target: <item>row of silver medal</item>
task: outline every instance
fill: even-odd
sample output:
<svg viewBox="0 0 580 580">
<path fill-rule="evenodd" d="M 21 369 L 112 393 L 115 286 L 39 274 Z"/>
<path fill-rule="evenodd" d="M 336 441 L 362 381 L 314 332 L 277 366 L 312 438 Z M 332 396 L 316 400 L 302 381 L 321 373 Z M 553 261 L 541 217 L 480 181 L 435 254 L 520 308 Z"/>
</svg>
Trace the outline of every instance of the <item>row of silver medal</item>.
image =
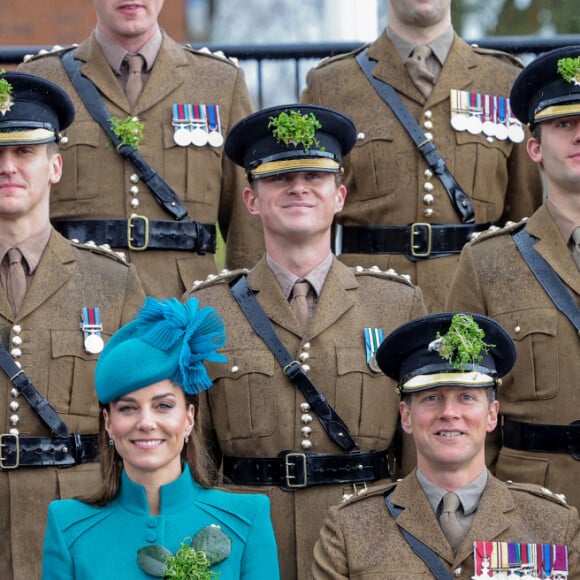
<svg viewBox="0 0 580 580">
<path fill-rule="evenodd" d="M 222 147 L 224 140 L 222 133 L 217 130 L 209 131 L 205 123 L 201 124 L 191 123 L 189 125 L 185 124 L 175 125 L 175 128 L 173 137 L 176 144 L 181 147 L 185 147 L 192 145 L 202 147 L 208 144 L 213 147 Z"/>
<path fill-rule="evenodd" d="M 474 135 L 485 134 L 490 140 L 494 138 L 503 141 L 508 139 L 514 143 L 520 143 L 526 138 L 522 123 L 511 114 L 511 108 L 509 98 L 502 98 L 491 95 L 486 95 L 457 90 L 452 90 L 450 96 L 452 112 L 450 121 L 453 129 L 459 132 L 466 131 Z M 498 107 L 503 108 L 502 114 L 505 119 L 499 120 L 497 113 Z M 475 99 L 477 106 L 471 104 Z"/>
</svg>

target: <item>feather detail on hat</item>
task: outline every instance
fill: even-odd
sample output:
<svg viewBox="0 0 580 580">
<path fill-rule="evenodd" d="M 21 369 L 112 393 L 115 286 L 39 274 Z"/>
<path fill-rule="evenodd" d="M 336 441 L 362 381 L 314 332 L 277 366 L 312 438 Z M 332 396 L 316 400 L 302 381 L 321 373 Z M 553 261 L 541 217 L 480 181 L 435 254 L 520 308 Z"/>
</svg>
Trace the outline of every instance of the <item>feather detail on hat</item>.
<svg viewBox="0 0 580 580">
<path fill-rule="evenodd" d="M 204 360 L 214 362 L 227 362 L 227 358 L 216 351 L 226 343 L 224 324 L 218 313 L 213 308 L 206 306 L 198 310 L 199 302 L 195 297 L 182 304 L 175 298 L 159 301 L 148 296 L 138 316 L 138 328 L 141 340 L 162 351 L 170 351 L 181 343 L 178 367 L 172 380 L 183 388 L 186 393 L 196 394 L 210 387 L 212 383 L 203 364 Z"/>
</svg>

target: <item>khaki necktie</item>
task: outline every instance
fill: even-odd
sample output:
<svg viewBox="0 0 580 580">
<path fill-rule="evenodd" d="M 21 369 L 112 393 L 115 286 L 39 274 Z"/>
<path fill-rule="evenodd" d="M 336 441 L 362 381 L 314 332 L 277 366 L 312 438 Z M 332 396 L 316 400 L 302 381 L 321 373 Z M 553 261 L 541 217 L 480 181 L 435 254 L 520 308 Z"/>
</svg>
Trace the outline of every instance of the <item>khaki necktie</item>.
<svg viewBox="0 0 580 580">
<path fill-rule="evenodd" d="M 311 287 L 309 282 L 296 282 L 293 288 L 290 304 L 303 328 L 305 328 L 309 320 L 309 311 L 307 299 L 307 295 Z"/>
<path fill-rule="evenodd" d="M 7 296 L 11 306 L 16 315 L 22 303 L 27 288 L 26 277 L 22 261 L 23 256 L 18 248 L 12 248 L 7 252 L 9 264 L 9 268 L 7 278 Z"/>
<path fill-rule="evenodd" d="M 442 501 L 443 507 L 440 519 L 440 524 L 443 531 L 448 539 L 450 544 L 455 551 L 463 539 L 465 534 L 464 530 L 457 516 L 457 511 L 460 505 L 460 501 L 458 497 L 455 493 L 451 492 L 444 495 Z"/>
<path fill-rule="evenodd" d="M 414 83 L 426 99 L 432 92 L 435 81 L 435 76 L 427 69 L 427 60 L 432 53 L 431 47 L 426 46 L 418 46 L 413 51 L 410 57 L 405 60 L 405 65 L 410 76 Z"/>
<path fill-rule="evenodd" d="M 134 106 L 142 91 L 143 87 L 143 83 L 142 72 L 144 64 L 144 58 L 140 54 L 127 56 L 128 68 L 128 74 L 126 86 L 126 96 L 131 105 Z"/>
<path fill-rule="evenodd" d="M 574 242 L 573 247 L 573 256 L 577 266 L 580 271 L 580 226 L 573 230 L 572 238 Z"/>
</svg>

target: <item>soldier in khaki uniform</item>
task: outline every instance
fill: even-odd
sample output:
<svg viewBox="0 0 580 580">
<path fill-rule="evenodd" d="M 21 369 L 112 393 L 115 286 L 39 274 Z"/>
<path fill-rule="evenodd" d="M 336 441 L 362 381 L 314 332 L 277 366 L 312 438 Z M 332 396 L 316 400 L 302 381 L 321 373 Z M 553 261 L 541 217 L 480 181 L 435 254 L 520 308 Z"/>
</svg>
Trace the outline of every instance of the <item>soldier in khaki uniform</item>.
<svg viewBox="0 0 580 580">
<path fill-rule="evenodd" d="M 190 294 L 218 309 L 226 324 L 228 364 L 207 367 L 215 385 L 205 399 L 206 433 L 219 459 L 227 488 L 266 493 L 270 496 L 282 578 L 289 580 L 309 578 L 313 546 L 328 507 L 374 480 L 389 478 L 392 474 L 391 447 L 398 419 L 397 402 L 392 383 L 377 370 L 373 355 L 381 336 L 401 323 L 425 313 L 420 290 L 401 276 L 373 269 L 351 269 L 335 259 L 330 250 L 330 232 L 334 214 L 342 208 L 347 190 L 339 181 L 343 158 L 355 142 L 356 131 L 349 118 L 329 108 L 301 106 L 299 112 L 289 106 L 268 109 L 242 120 L 229 134 L 225 151 L 237 163 L 245 167 L 251 184 L 243 193 L 248 210 L 262 219 L 267 255 L 247 273 L 248 293 L 256 296 L 258 307 L 249 315 L 254 324 L 262 314 L 294 361 L 282 368 L 268 343 L 256 335 L 233 295 L 228 283 L 240 281 L 241 270 L 195 286 Z M 308 398 L 288 376 L 308 377 L 321 395 Z M 305 282 L 305 295 L 298 292 Z"/>
<path fill-rule="evenodd" d="M 580 374 L 580 347 L 578 320 L 574 323 L 555 303 L 568 303 L 570 313 L 580 317 L 580 253 L 574 253 L 574 232 L 580 225 L 580 89 L 575 80 L 580 77 L 580 45 L 547 52 L 528 65 L 517 80 L 512 91 L 512 106 L 521 121 L 529 124 L 533 134 L 527 146 L 530 157 L 543 167 L 546 177 L 547 201 L 528 220 L 482 236 L 464 248 L 450 291 L 448 308 L 481 312 L 498 320 L 510 333 L 516 344 L 518 360 L 500 393 L 503 422 L 503 441 L 493 441 L 494 453 L 488 456 L 498 477 L 540 484 L 565 495 L 570 503 L 580 508 L 580 447 L 578 378 Z M 544 274 L 537 278 L 518 247 L 527 240 L 533 262 L 543 263 L 547 273 L 554 277 L 554 300 L 546 293 Z"/>
<path fill-rule="evenodd" d="M 40 577 L 43 532 L 48 504 L 51 500 L 82 495 L 94 490 L 100 479 L 99 467 L 96 458 L 99 406 L 94 390 L 93 378 L 96 361 L 103 344 L 114 331 L 130 320 L 144 299 L 144 293 L 134 268 L 109 250 L 71 243 L 51 228 L 49 217 L 49 188 L 59 181 L 62 170 L 62 161 L 55 142 L 60 129 L 65 129 L 75 117 L 72 102 L 64 91 L 49 81 L 23 73 L 6 73 L 0 77 L 0 245 L 0 336 L 9 363 L 16 366 L 13 383 L 4 370 L 0 369 L 0 493 L 0 579 L 5 580 L 29 580 Z M 30 378 L 38 393 L 27 396 L 18 367 Z M 45 399 L 59 416 L 46 422 L 40 417 L 49 414 Z"/>
<path fill-rule="evenodd" d="M 562 498 L 539 486 L 499 481 L 488 472 L 485 463 L 485 437 L 497 426 L 499 404 L 495 394 L 501 378 L 514 365 L 515 351 L 510 335 L 495 321 L 480 315 L 441 313 L 409 322 L 387 337 L 377 352 L 377 362 L 383 371 L 398 382 L 402 398 L 400 405 L 401 423 L 404 431 L 413 437 L 417 452 L 417 469 L 396 484 L 374 486 L 366 493 L 330 510 L 314 550 L 314 580 L 432 578 L 437 580 L 507 578 L 577 578 L 580 574 L 580 521 L 576 508 L 567 505 Z"/>
<path fill-rule="evenodd" d="M 37 56 L 19 67 L 23 70 L 47 78 L 60 85 L 72 96 L 77 113 L 75 122 L 64 134 L 62 152 L 65 169 L 62 181 L 54 188 L 51 198 L 51 218 L 58 230 L 71 239 L 90 240 L 122 250 L 137 268 L 147 294 L 159 297 L 181 296 L 192 283 L 216 271 L 214 256 L 216 222 L 227 244 L 226 262 L 232 267 L 248 266 L 260 257 L 263 247 L 259 225 L 245 210 L 240 195 L 245 183 L 243 173 L 224 157 L 222 142 L 230 127 L 252 110 L 242 71 L 231 60 L 181 46 L 160 30 L 157 19 L 164 0 L 148 0 L 129 6 L 107 0 L 94 0 L 98 24 L 93 34 L 73 51 L 74 58 L 82 61 L 80 72 L 96 86 L 111 115 L 122 120 L 135 115 L 144 124 L 143 139 L 138 148 L 145 161 L 171 186 L 192 219 L 206 226 L 198 238 L 204 242 L 193 247 L 195 228 L 184 220 L 178 222 L 163 209 L 130 163 L 117 153 L 104 131 L 93 119 L 69 80 L 61 60 L 64 50 Z M 192 145 L 192 127 L 182 130 L 185 140 L 176 137 L 181 126 L 174 124 L 173 106 L 192 105 L 191 111 L 181 108 L 177 115 L 204 116 L 206 122 L 201 133 L 206 137 Z M 145 64 L 140 77 L 144 85 L 134 104 L 130 102 L 127 55 L 142 54 Z M 134 250 L 127 247 L 127 231 L 132 233 Z M 217 128 L 212 132 L 210 114 Z M 147 220 L 149 235 L 144 234 Z"/>
<path fill-rule="evenodd" d="M 421 287 L 428 310 L 434 313 L 443 309 L 451 278 L 462 247 L 472 233 L 486 229 L 490 222 L 499 223 L 529 216 L 541 203 L 542 186 L 538 169 L 528 158 L 524 147 L 508 139 L 508 121 L 492 124 L 498 136 L 483 133 L 482 103 L 488 103 L 490 112 L 506 109 L 510 88 L 521 67 L 518 61 L 506 54 L 469 46 L 453 32 L 451 21 L 451 0 L 388 0 L 388 27 L 375 42 L 352 53 L 326 59 L 308 73 L 306 89 L 300 98 L 302 102 L 326 105 L 345 112 L 353 119 L 358 131 L 357 142 L 345 164 L 348 199 L 337 220 L 335 252 L 347 264 L 391 268 L 410 275 L 413 282 Z M 366 48 L 374 79 L 389 83 L 424 133 L 427 140 L 432 140 L 449 170 L 470 200 L 473 207 L 475 224 L 463 224 L 445 189 L 389 106 L 381 99 L 355 60 Z M 455 130 L 450 123 L 457 112 L 451 104 L 452 90 L 463 91 L 463 115 L 470 115 L 470 130 Z M 424 70 L 409 56 L 415 48 L 426 46 L 432 49 Z M 524 138 L 520 125 L 513 133 L 517 138 Z"/>
</svg>

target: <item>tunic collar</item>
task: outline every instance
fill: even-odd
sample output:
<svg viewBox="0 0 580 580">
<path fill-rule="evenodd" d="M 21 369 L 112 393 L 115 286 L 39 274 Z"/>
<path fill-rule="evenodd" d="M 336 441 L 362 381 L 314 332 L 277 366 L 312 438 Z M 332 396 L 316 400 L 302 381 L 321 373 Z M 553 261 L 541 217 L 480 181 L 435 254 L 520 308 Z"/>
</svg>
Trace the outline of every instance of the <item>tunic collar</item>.
<svg viewBox="0 0 580 580">
<path fill-rule="evenodd" d="M 180 511 L 191 505 L 203 488 L 193 479 L 188 465 L 185 464 L 181 475 L 176 480 L 160 487 L 160 513 L 164 515 Z M 149 508 L 145 488 L 139 484 L 132 481 L 123 470 L 119 494 L 115 500 L 125 509 L 130 512 L 138 514 L 149 513 Z"/>
</svg>

